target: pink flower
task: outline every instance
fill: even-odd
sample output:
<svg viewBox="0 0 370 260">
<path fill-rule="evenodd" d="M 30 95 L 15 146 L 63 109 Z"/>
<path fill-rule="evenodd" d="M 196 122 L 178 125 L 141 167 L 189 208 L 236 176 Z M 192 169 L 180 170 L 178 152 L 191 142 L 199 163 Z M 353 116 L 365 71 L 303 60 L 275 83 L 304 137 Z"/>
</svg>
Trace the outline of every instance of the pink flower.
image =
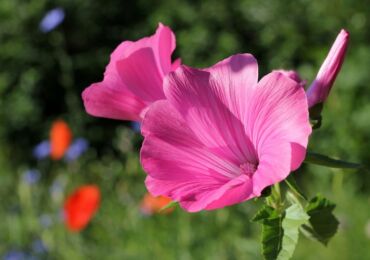
<svg viewBox="0 0 370 260">
<path fill-rule="evenodd" d="M 201 70 L 183 66 L 168 75 L 164 82 L 164 92 L 167 99 L 155 102 L 148 110 L 142 125 L 142 133 L 145 137 L 141 151 L 141 162 L 147 174 L 146 185 L 151 194 L 155 196 L 166 196 L 178 202 L 186 210 L 192 212 L 215 209 L 238 203 L 259 196 L 264 188 L 285 179 L 290 172 L 298 168 L 304 159 L 308 140 L 311 130 L 308 118 L 308 107 L 304 89 L 297 83 L 281 73 L 273 72 L 265 76 L 258 82 L 258 64 L 251 54 L 239 54 L 230 57 L 207 69 Z"/>
<path fill-rule="evenodd" d="M 152 36 L 143 38 L 135 42 L 129 41 L 124 41 L 115 49 L 111 55 L 110 61 L 105 71 L 103 81 L 91 85 L 83 91 L 82 96 L 87 113 L 94 116 L 115 119 L 141 121 L 146 107 L 156 100 L 164 99 L 163 86 L 163 77 L 180 65 L 180 59 L 171 64 L 171 55 L 175 48 L 175 36 L 169 27 L 159 24 L 156 33 Z"/>
<path fill-rule="evenodd" d="M 342 29 L 338 35 L 336 39 L 318 73 L 315 79 L 307 91 L 307 95 L 309 107 L 312 107 L 317 104 L 324 102 L 327 98 L 329 94 L 331 88 L 341 68 L 345 55 L 348 44 L 349 38 L 349 33 Z"/>
</svg>

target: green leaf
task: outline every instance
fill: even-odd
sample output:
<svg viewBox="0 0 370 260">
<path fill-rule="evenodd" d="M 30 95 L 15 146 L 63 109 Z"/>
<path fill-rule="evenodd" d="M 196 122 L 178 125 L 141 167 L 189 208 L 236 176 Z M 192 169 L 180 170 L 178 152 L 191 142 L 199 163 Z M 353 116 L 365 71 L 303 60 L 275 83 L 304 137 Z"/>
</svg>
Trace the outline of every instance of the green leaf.
<svg viewBox="0 0 370 260">
<path fill-rule="evenodd" d="M 261 222 L 262 226 L 262 254 L 266 260 L 275 260 L 281 250 L 282 246 L 283 229 L 282 228 L 283 214 L 279 214 L 275 209 L 269 206 L 265 205 L 259 210 L 252 220 L 256 222 Z"/>
<path fill-rule="evenodd" d="M 316 153 L 311 152 L 307 152 L 306 157 L 304 162 L 334 168 L 340 168 L 357 169 L 362 168 L 362 165 L 357 163 L 348 162 L 331 158 L 325 155 L 323 155 Z"/>
<path fill-rule="evenodd" d="M 159 210 L 160 213 L 170 208 L 174 207 L 178 205 L 178 202 L 176 201 L 172 201 L 166 205 Z"/>
<path fill-rule="evenodd" d="M 259 210 L 251 220 L 251 221 L 255 222 L 259 222 L 269 218 L 274 214 L 277 213 L 274 208 L 271 207 L 265 204 L 264 204 L 262 208 L 260 209 Z"/>
<path fill-rule="evenodd" d="M 307 206 L 306 209 L 307 214 L 310 215 L 309 224 L 302 226 L 302 231 L 306 236 L 310 238 L 318 241 L 326 245 L 336 232 L 338 228 L 339 222 L 336 218 L 332 213 L 336 205 L 320 195 L 318 195 L 311 200 Z"/>
<path fill-rule="evenodd" d="M 273 260 L 277 259 L 282 260 L 288 259 L 292 256 L 298 240 L 298 235 L 299 227 L 309 219 L 307 215 L 299 204 L 294 204 L 288 208 L 285 212 L 280 213 L 272 207 L 265 205 L 257 213 L 251 221 L 261 222 L 262 226 L 262 251 L 263 255 L 266 260 Z"/>
<path fill-rule="evenodd" d="M 294 252 L 296 246 L 298 242 L 299 234 L 299 230 L 300 226 L 308 221 L 309 217 L 305 212 L 301 205 L 297 204 L 293 204 L 288 208 L 286 210 L 285 217 L 282 222 L 282 228 L 284 232 L 282 240 L 282 247 L 277 259 L 280 260 L 290 259 Z"/>
</svg>

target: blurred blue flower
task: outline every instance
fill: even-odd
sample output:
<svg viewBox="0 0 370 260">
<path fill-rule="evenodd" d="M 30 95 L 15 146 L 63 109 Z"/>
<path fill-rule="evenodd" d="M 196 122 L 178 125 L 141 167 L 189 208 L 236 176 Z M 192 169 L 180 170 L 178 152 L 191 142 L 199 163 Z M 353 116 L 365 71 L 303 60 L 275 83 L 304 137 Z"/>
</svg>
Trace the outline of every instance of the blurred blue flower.
<svg viewBox="0 0 370 260">
<path fill-rule="evenodd" d="M 55 8 L 47 12 L 41 21 L 39 25 L 39 29 L 43 32 L 46 33 L 51 31 L 57 27 L 57 26 L 63 22 L 65 15 L 65 13 L 63 9 L 61 8 Z"/>
<path fill-rule="evenodd" d="M 53 221 L 50 215 L 48 214 L 42 214 L 39 218 L 40 225 L 44 228 L 46 228 L 50 227 L 53 223 Z"/>
<path fill-rule="evenodd" d="M 4 257 L 3 259 L 6 260 L 27 260 L 27 256 L 24 252 L 13 250 L 8 252 L 7 252 Z"/>
<path fill-rule="evenodd" d="M 49 156 L 50 152 L 50 142 L 47 140 L 45 140 L 35 146 L 32 153 L 35 158 L 39 160 L 43 159 Z"/>
<path fill-rule="evenodd" d="M 141 124 L 140 122 L 132 121 L 131 124 L 131 128 L 132 128 L 134 132 L 140 133 L 141 131 Z"/>
<path fill-rule="evenodd" d="M 64 222 L 64 221 L 66 218 L 66 214 L 64 210 L 65 209 L 61 209 L 56 215 L 56 216 L 60 222 Z"/>
<path fill-rule="evenodd" d="M 30 185 L 36 184 L 39 180 L 41 176 L 40 172 L 38 170 L 34 169 L 30 169 L 26 171 L 25 171 L 22 176 L 23 181 Z"/>
<path fill-rule="evenodd" d="M 70 146 L 65 155 L 65 160 L 69 162 L 75 160 L 81 156 L 88 148 L 89 146 L 89 144 L 87 140 L 83 138 L 78 138 L 74 140 L 74 141 Z"/>
<path fill-rule="evenodd" d="M 63 192 L 63 185 L 59 182 L 61 181 L 55 180 L 49 189 L 49 191 L 52 195 L 55 194 L 59 194 Z"/>
<path fill-rule="evenodd" d="M 32 249 L 35 253 L 40 254 L 47 252 L 48 249 L 47 248 L 43 241 L 40 239 L 36 239 L 38 240 L 34 240 L 32 244 Z"/>
</svg>

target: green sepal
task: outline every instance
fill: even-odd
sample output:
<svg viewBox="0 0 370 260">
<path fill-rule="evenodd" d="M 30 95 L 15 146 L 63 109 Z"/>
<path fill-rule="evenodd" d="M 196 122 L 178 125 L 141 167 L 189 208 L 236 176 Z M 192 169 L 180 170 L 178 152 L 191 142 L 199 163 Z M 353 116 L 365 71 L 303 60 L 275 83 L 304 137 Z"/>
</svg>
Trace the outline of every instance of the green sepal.
<svg viewBox="0 0 370 260">
<path fill-rule="evenodd" d="M 323 103 L 318 103 L 309 109 L 309 115 L 311 124 L 313 129 L 317 129 L 321 127 L 322 122 L 322 118 L 321 114 L 323 109 Z"/>
</svg>

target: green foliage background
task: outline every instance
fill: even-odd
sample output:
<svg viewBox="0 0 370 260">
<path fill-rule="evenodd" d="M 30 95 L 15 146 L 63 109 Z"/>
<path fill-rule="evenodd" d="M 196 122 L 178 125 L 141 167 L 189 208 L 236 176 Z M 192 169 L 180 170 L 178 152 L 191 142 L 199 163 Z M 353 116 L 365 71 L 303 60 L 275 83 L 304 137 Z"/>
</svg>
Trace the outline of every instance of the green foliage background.
<svg viewBox="0 0 370 260">
<path fill-rule="evenodd" d="M 238 52 L 250 52 L 258 59 L 261 76 L 273 69 L 296 69 L 310 84 L 340 29 L 345 28 L 350 32 L 351 38 L 346 60 L 324 110 L 323 127 L 312 135 L 309 149 L 339 158 L 362 162 L 370 168 L 370 94 L 369 90 L 370 74 L 370 11 L 368 1 L 337 0 L 333 1 L 213 0 L 193 1 L 141 0 L 133 1 L 105 0 L 13 1 L 2 0 L 0 4 L 0 233 L 0 257 L 12 250 L 24 251 L 41 259 L 260 259 L 260 227 L 249 221 L 259 204 L 253 201 L 216 211 L 190 214 L 178 209 L 171 215 L 144 216 L 138 208 L 145 191 L 143 183 L 145 176 L 138 163 L 138 151 L 141 139 L 128 128 L 128 123 L 90 117 L 84 111 L 80 96 L 83 89 L 93 82 L 100 81 L 111 52 L 124 39 L 134 40 L 153 33 L 158 23 L 163 22 L 174 30 L 177 40 L 176 57 L 181 57 L 184 64 L 197 67 L 209 66 L 221 59 Z M 341 223 L 339 232 L 326 248 L 319 244 L 301 237 L 293 259 L 369 259 L 370 225 L 370 173 L 336 170 L 305 165 L 297 174 L 301 186 L 311 197 L 319 191 L 338 204 L 336 211 Z M 37 162 L 31 155 L 34 146 L 47 137 L 51 121 L 63 117 L 70 125 L 75 136 L 82 136 L 89 140 L 91 147 L 78 161 L 72 163 L 45 161 Z M 60 210 L 64 197 L 77 186 L 85 183 L 96 183 L 101 187 L 103 196 L 101 209 L 85 231 L 75 234 L 66 231 L 60 219 Z M 46 34 L 39 31 L 39 22 L 48 10 L 60 6 L 67 12 L 64 22 L 52 32 Z M 37 168 L 43 173 L 39 184 L 30 186 L 22 181 L 22 172 L 30 168 Z M 32 242 L 41 238 L 47 248 L 47 252 L 35 253 L 32 248 Z M 53 219 L 51 227 L 43 227 L 38 219 L 46 215 Z M 55 182 L 61 187 L 57 192 L 50 188 Z"/>
</svg>

